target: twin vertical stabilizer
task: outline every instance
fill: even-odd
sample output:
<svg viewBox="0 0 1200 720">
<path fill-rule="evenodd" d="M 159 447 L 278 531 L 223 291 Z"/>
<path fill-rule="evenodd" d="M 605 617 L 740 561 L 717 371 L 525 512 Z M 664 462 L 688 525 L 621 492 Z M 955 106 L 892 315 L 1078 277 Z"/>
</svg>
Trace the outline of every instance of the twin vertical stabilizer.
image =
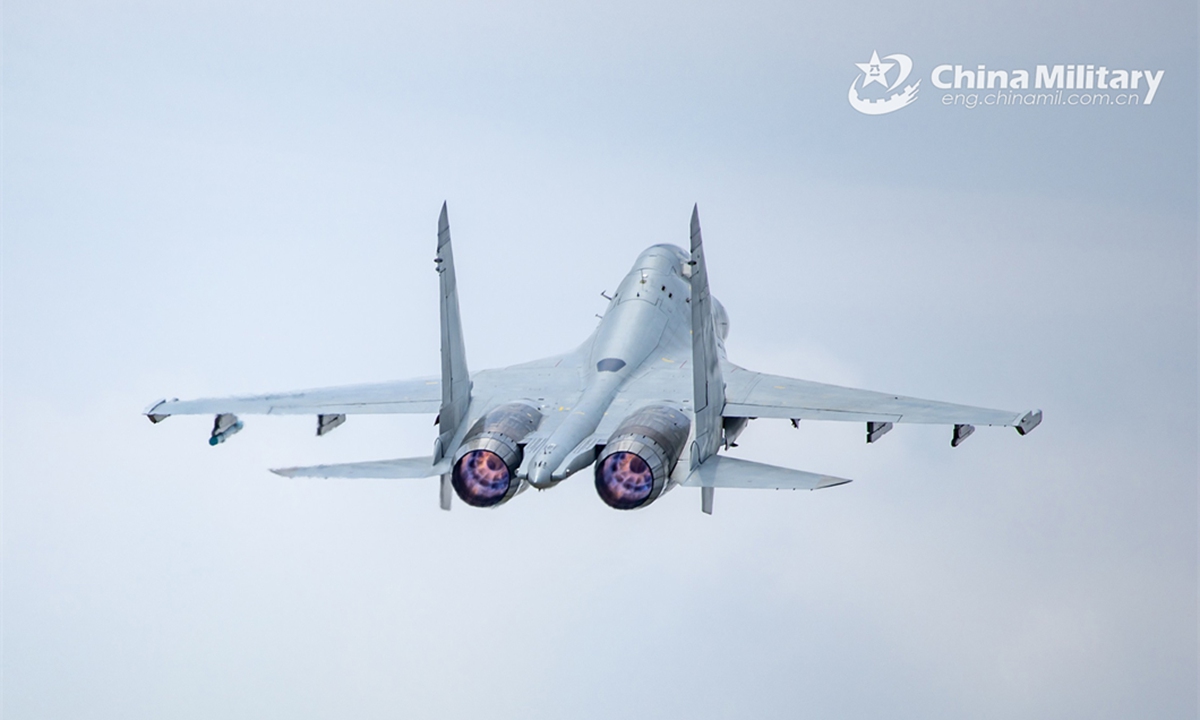
<svg viewBox="0 0 1200 720">
<path fill-rule="evenodd" d="M 691 471 L 682 484 L 701 488 L 702 512 L 712 515 L 715 487 L 748 487 L 786 489 L 817 489 L 843 484 L 849 480 L 768 465 L 751 461 L 716 455 L 724 439 L 725 384 L 721 370 L 713 310 L 713 300 L 710 293 L 697 208 L 693 208 L 691 220 L 690 268 L 695 437 L 691 450 Z"/>
<path fill-rule="evenodd" d="M 439 274 L 441 343 L 441 385 L 442 399 L 439 417 L 439 435 L 435 445 L 433 463 L 439 463 L 454 451 L 452 442 L 468 413 L 471 385 L 466 360 L 459 306 L 447 206 L 444 201 L 438 223 L 438 238 L 435 262 Z M 442 479 L 441 504 L 443 509 L 449 509 L 449 474 L 443 474 Z"/>
<path fill-rule="evenodd" d="M 724 384 L 720 368 L 714 323 L 712 298 L 709 288 L 698 213 L 698 206 L 694 206 L 690 224 L 691 308 L 695 433 L 690 462 L 693 471 L 711 457 L 715 456 L 722 441 L 723 412 L 725 403 Z M 702 511 L 712 514 L 714 487 L 704 486 L 702 490 Z"/>
</svg>

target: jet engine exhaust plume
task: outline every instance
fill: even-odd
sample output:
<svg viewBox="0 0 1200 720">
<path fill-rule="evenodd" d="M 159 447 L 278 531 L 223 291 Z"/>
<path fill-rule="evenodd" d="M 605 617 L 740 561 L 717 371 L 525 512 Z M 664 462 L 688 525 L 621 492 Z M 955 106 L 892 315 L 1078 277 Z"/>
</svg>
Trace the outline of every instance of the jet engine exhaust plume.
<svg viewBox="0 0 1200 720">
<path fill-rule="evenodd" d="M 631 452 L 617 452 L 607 457 L 600 465 L 597 474 L 597 488 L 603 500 L 609 505 L 617 509 L 632 509 L 640 506 L 646 501 L 653 489 L 654 478 L 649 465 L 638 455 Z"/>
<path fill-rule="evenodd" d="M 451 484 L 457 495 L 467 504 L 476 507 L 494 507 L 507 501 L 524 489 L 525 482 L 515 476 L 523 458 L 522 440 L 540 424 L 542 415 L 534 405 L 524 402 L 514 402 L 496 408 L 479 419 L 469 430 L 456 454 L 451 473 Z"/>
<path fill-rule="evenodd" d="M 680 410 L 668 405 L 652 405 L 639 410 L 624 420 L 609 439 L 603 452 L 595 464 L 595 483 L 597 491 L 603 501 L 615 509 L 628 510 L 643 507 L 650 504 L 670 488 L 668 479 L 680 456 L 689 433 L 690 419 Z"/>
<path fill-rule="evenodd" d="M 497 454 L 488 450 L 472 450 L 462 457 L 454 466 L 452 472 L 452 485 L 459 496 L 467 504 L 478 507 L 488 507 L 498 504 L 505 499 L 510 486 L 511 476 L 509 469 Z"/>
</svg>

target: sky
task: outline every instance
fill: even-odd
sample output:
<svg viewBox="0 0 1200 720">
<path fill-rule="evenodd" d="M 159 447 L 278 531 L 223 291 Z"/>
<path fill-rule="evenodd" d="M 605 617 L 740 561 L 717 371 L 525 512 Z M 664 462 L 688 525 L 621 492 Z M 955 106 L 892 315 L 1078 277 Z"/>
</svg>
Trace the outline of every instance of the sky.
<svg viewBox="0 0 1200 720">
<path fill-rule="evenodd" d="M 17 2 L 3 5 L 2 239 L 2 712 L 6 718 L 285 717 L 1105 718 L 1197 716 L 1197 372 L 1197 10 L 1194 3 L 682 3 L 265 3 Z M 646 509 L 619 513 L 602 504 L 584 473 L 547 492 L 527 492 L 497 510 L 437 509 L 437 482 L 281 479 L 267 468 L 428 454 L 435 435 L 430 416 L 361 416 L 319 439 L 312 418 L 245 417 L 246 430 L 215 449 L 206 443 L 212 419 L 181 416 L 153 426 L 140 413 L 156 399 L 262 392 L 437 374 L 436 219 L 449 202 L 469 366 L 500 367 L 564 351 L 584 341 L 636 254 L 654 242 L 685 244 L 692 203 L 699 203 L 712 290 L 730 312 L 729 360 L 756 370 L 969 404 L 1046 412 L 1034 434 L 986 427 L 952 450 L 949 427 L 900 426 L 869 447 L 860 424 L 752 422 L 735 455 L 855 480 L 818 493 L 720 491 L 710 518 L 693 489 L 677 488 Z M 1076 63 L 1165 72 L 1153 104 L 1134 107 L 946 106 L 929 73 L 941 63 L 1002 69 Z M 846 92 L 873 51 L 911 55 L 919 98 L 892 115 L 859 115 Z"/>
</svg>

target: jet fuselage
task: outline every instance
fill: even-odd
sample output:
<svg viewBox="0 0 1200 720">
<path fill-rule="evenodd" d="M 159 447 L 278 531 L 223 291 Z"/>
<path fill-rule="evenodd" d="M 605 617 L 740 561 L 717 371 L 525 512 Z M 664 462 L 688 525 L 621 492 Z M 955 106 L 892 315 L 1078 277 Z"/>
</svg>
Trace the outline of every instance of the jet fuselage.
<svg viewBox="0 0 1200 720">
<path fill-rule="evenodd" d="M 675 371 L 684 370 L 691 357 L 690 310 L 690 283 L 684 273 L 690 259 L 689 254 L 675 245 L 653 245 L 641 253 L 619 286 L 590 342 L 587 383 L 579 401 L 529 463 L 527 481 L 536 488 L 547 488 L 566 478 L 574 470 L 565 465 L 581 442 L 594 433 L 610 407 L 619 389 L 633 379 L 656 370 L 656 365 Z M 686 372 L 660 373 L 659 381 L 686 388 L 691 378 Z M 722 307 L 717 311 L 719 328 L 727 329 L 728 322 Z"/>
</svg>

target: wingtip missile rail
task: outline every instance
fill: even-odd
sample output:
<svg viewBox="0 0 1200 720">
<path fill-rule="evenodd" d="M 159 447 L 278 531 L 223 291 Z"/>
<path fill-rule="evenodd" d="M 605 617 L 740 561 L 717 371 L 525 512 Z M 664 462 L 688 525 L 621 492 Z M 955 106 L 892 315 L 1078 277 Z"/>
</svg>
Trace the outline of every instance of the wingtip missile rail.
<svg viewBox="0 0 1200 720">
<path fill-rule="evenodd" d="M 1041 423 L 1043 415 L 1041 409 L 1028 412 L 1017 422 L 1016 429 L 1019 434 L 1023 436 L 1027 434 L 1037 427 Z"/>
</svg>

